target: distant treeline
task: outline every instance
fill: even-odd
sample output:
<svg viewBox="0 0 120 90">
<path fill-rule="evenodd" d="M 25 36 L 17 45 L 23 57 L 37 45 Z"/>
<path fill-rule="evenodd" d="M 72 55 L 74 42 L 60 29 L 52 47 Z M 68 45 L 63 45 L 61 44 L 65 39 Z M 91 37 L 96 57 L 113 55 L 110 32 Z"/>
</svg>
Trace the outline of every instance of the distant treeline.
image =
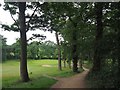
<svg viewBox="0 0 120 90">
<path fill-rule="evenodd" d="M 37 60 L 40 59 L 57 59 L 57 50 L 56 45 L 55 43 L 51 41 L 47 41 L 43 42 L 34 41 L 30 43 L 27 45 L 27 58 L 29 59 L 33 59 Z M 20 42 L 19 40 L 15 40 L 17 41 L 11 45 L 7 45 L 6 42 L 6 38 L 5 38 L 2 36 L 1 35 L 2 39 L 2 58 L 3 62 L 4 60 L 19 59 L 20 59 L 20 52 L 21 54 L 20 49 Z"/>
</svg>

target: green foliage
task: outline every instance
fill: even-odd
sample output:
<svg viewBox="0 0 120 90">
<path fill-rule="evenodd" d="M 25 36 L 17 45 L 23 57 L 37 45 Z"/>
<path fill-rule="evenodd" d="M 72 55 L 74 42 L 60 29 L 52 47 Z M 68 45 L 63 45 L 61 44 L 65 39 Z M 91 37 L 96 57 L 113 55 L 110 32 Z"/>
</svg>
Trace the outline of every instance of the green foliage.
<svg viewBox="0 0 120 90">
<path fill-rule="evenodd" d="M 1 34 L 0 37 L 0 49 L 2 53 L 1 54 L 2 58 L 1 56 L 3 62 L 4 61 L 6 60 L 6 52 L 7 54 L 6 48 L 7 50 L 6 38 L 4 38 Z"/>
<path fill-rule="evenodd" d="M 104 7 L 103 10 L 103 20 L 104 20 L 103 24 L 104 28 L 103 37 L 100 41 L 100 43 L 98 45 L 100 54 L 98 55 L 102 57 L 101 66 L 101 70 L 99 73 L 98 71 L 96 72 L 91 71 L 90 74 L 89 73 L 87 80 L 88 78 L 88 84 L 90 84 L 90 87 L 95 88 L 120 88 L 120 77 L 119 79 L 120 73 L 119 74 L 120 69 L 119 66 L 120 66 L 119 62 L 120 60 L 119 55 L 120 57 L 119 52 L 119 38 L 118 40 L 119 34 L 118 36 L 119 30 L 118 31 L 119 25 L 119 18 L 118 13 L 120 13 L 120 8 L 119 3 L 104 3 L 103 6 Z"/>
<path fill-rule="evenodd" d="M 32 42 L 29 44 L 28 43 L 27 50 L 27 57 L 30 59 L 46 59 L 44 58 L 48 59 L 52 58 L 50 59 L 56 59 L 57 58 L 57 54 L 56 45 L 55 43 L 51 41 L 47 41 L 43 42 L 34 41 Z M 2 54 L 4 54 L 3 57 L 6 57 L 6 60 L 15 59 L 19 59 L 20 57 L 20 40 L 18 39 L 16 39 L 16 42 L 11 45 L 4 45 L 6 43 L 3 43 L 3 49 L 2 47 L 4 53 L 5 50 L 7 52 Z"/>
<path fill-rule="evenodd" d="M 90 60 L 84 60 L 83 63 L 83 67 L 88 68 L 86 69 L 91 69 L 93 65 L 92 61 Z"/>
<path fill-rule="evenodd" d="M 48 41 L 44 42 L 40 44 L 41 43 L 35 41 L 31 43 L 28 45 L 28 58 L 33 59 L 40 59 L 47 58 L 49 59 L 52 58 L 50 59 L 55 58 L 53 59 L 57 58 L 56 51 L 56 44 L 54 42 Z"/>
<path fill-rule="evenodd" d="M 89 88 L 120 88 L 118 83 L 119 81 L 119 76 L 117 76 L 117 72 L 116 68 L 118 67 L 115 66 L 106 66 L 99 72 L 94 72 L 93 74 L 91 71 L 87 77 L 87 83 Z"/>
<path fill-rule="evenodd" d="M 111 60 L 113 59 L 110 59 L 102 61 L 102 68 L 100 72 L 90 72 L 87 78 L 88 79 L 88 83 L 89 87 L 96 88 L 120 88 L 119 86 L 120 86 L 119 80 L 120 82 L 120 80 L 118 72 L 118 64 L 115 59 L 115 61 Z"/>
</svg>

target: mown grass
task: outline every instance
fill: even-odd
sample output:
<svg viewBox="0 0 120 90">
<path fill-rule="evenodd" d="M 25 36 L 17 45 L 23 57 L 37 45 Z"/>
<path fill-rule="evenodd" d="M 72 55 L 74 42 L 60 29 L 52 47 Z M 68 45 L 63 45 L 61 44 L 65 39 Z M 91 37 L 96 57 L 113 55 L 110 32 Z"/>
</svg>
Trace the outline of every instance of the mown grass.
<svg viewBox="0 0 120 90">
<path fill-rule="evenodd" d="M 17 82 L 13 83 L 7 87 L 7 88 L 48 88 L 56 82 L 56 80 L 53 79 L 50 79 L 51 78 L 43 77 L 42 75 L 41 77 L 38 77 L 31 80 L 29 82 L 25 82 L 24 83 L 20 81 L 17 81 Z M 6 87 L 5 88 L 6 88 Z"/>
<path fill-rule="evenodd" d="M 28 60 L 28 70 L 29 76 L 31 80 L 27 83 L 23 83 L 20 81 L 19 68 L 19 61 L 17 60 L 9 60 L 11 61 L 7 61 L 2 64 L 2 81 L 3 85 L 1 85 L 5 88 L 9 87 L 10 88 L 48 88 L 56 82 L 56 80 L 46 77 L 44 76 L 47 75 L 55 77 L 66 77 L 74 75 L 76 73 L 74 73 L 67 67 L 68 68 L 63 68 L 63 70 L 61 71 L 58 70 L 57 65 L 57 60 Z M 49 65 L 52 67 L 46 67 L 42 65 Z"/>
</svg>

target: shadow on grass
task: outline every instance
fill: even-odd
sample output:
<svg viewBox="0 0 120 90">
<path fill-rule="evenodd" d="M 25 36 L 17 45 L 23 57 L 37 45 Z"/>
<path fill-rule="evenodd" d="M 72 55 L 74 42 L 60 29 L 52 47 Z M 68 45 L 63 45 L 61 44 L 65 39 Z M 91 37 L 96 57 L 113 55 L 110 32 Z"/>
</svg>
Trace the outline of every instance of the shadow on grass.
<svg viewBox="0 0 120 90">
<path fill-rule="evenodd" d="M 51 86 L 52 85 L 56 83 L 58 81 L 50 78 L 49 78 L 41 76 L 41 77 L 36 78 L 32 78 L 29 82 L 23 82 L 19 80 L 15 82 L 14 82 L 11 84 L 7 86 L 2 87 L 5 88 L 50 88 Z"/>
</svg>

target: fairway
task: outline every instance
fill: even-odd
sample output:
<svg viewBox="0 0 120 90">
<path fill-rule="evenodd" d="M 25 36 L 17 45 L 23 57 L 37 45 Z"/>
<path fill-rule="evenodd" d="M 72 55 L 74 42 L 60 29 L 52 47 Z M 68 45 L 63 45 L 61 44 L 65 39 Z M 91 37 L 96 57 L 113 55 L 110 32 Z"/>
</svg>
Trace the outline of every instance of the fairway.
<svg viewBox="0 0 120 90">
<path fill-rule="evenodd" d="M 19 72 L 19 60 L 9 60 L 11 61 L 7 61 L 2 64 L 2 76 L 3 86 L 4 88 L 8 87 L 19 88 L 48 88 L 56 82 L 56 80 L 46 77 L 44 76 L 46 75 L 56 77 L 66 77 L 74 75 L 74 73 L 67 67 L 68 68 L 63 68 L 63 70 L 61 71 L 58 70 L 57 65 L 57 60 L 28 60 L 28 71 L 31 81 L 27 83 L 23 83 L 20 81 Z"/>
</svg>

